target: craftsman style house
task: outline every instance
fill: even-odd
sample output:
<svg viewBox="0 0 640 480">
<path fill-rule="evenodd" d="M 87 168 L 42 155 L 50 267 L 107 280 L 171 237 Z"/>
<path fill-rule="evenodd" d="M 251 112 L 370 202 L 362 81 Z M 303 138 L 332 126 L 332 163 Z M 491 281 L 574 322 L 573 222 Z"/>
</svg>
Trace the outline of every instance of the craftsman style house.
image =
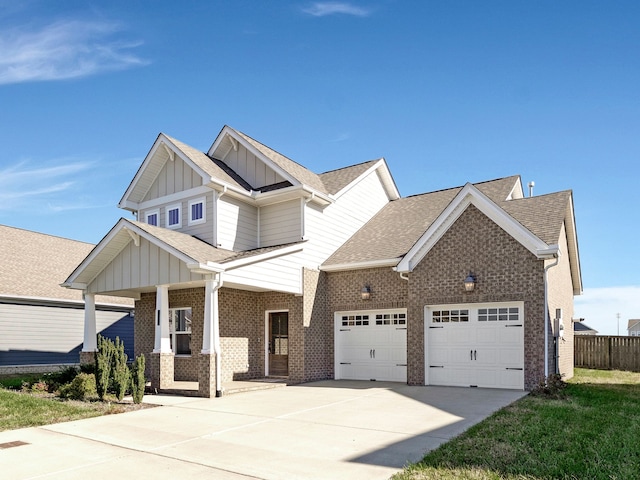
<svg viewBox="0 0 640 480">
<path fill-rule="evenodd" d="M 233 128 L 225 126 L 206 154 L 160 133 L 118 205 L 134 213 L 136 220 L 121 219 L 63 284 L 85 293 L 84 357 L 96 350 L 94 295 L 103 294 L 135 298 L 135 352 L 147 356 L 148 374 L 155 389 L 170 389 L 174 381 L 197 381 L 200 396 L 221 395 L 225 382 L 279 376 L 292 383 L 324 379 L 392 380 L 417 385 L 449 385 L 529 389 L 555 371 L 571 376 L 573 365 L 573 297 L 582 287 L 571 191 L 525 198 L 520 178 L 514 176 L 401 199 L 384 158 L 317 174 Z"/>
</svg>

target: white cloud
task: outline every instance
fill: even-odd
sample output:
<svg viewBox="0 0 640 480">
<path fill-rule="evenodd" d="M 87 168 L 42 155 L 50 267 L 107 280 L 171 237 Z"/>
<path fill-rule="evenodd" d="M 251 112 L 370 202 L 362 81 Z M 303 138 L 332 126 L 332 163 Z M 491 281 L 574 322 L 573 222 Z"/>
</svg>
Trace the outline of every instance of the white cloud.
<svg viewBox="0 0 640 480">
<path fill-rule="evenodd" d="M 85 22 L 74 20 L 54 22 L 39 30 L 24 26 L 20 28 L 4 29 L 0 32 L 0 85 L 33 81 L 59 80 L 83 77 L 107 71 L 120 70 L 149 63 L 129 51 L 133 48 L 139 46 L 139 43 L 127 43 L 110 39 L 118 30 L 116 23 L 94 22 Z"/>
<path fill-rule="evenodd" d="M 304 12 L 313 16 L 320 17 L 331 15 L 340 14 L 364 17 L 370 15 L 370 10 L 345 2 L 315 2 L 310 7 L 303 9 Z"/>
<path fill-rule="evenodd" d="M 62 193 L 67 192 L 75 186 L 75 182 L 70 179 L 90 169 L 93 162 L 75 162 L 37 168 L 30 168 L 27 162 L 21 162 L 13 166 L 0 170 L 0 210 L 12 210 L 17 209 L 21 210 L 28 208 L 33 211 L 34 207 L 41 206 L 42 201 Z"/>
<path fill-rule="evenodd" d="M 610 287 L 585 289 L 583 295 L 575 298 L 575 318 L 585 318 L 584 323 L 604 335 L 626 335 L 628 320 L 640 318 L 640 286 L 623 286 L 621 287 Z M 619 312 L 620 320 L 616 319 Z"/>
</svg>

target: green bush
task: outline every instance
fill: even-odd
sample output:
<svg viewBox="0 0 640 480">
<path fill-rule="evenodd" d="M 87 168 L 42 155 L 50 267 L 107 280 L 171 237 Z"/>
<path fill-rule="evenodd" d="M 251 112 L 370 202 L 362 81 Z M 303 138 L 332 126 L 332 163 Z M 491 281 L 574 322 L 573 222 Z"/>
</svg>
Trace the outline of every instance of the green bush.
<svg viewBox="0 0 640 480">
<path fill-rule="evenodd" d="M 56 372 L 47 373 L 42 377 L 41 381 L 47 383 L 47 392 L 54 392 L 59 389 L 59 387 L 65 384 L 72 382 L 79 372 L 78 368 L 74 366 L 68 366 Z"/>
<path fill-rule="evenodd" d="M 112 361 L 115 351 L 115 347 L 113 341 L 98 334 L 97 341 L 97 350 L 95 354 L 95 377 L 97 394 L 101 401 L 103 400 L 109 389 L 110 385 L 112 365 Z"/>
<path fill-rule="evenodd" d="M 64 399 L 83 400 L 96 394 L 96 380 L 94 374 L 80 373 L 70 382 L 60 387 L 59 392 L 60 397 Z"/>
<path fill-rule="evenodd" d="M 127 363 L 127 356 L 124 350 L 124 343 L 116 336 L 114 347 L 114 353 L 112 359 L 111 374 L 111 378 L 115 394 L 118 400 L 122 401 L 129 387 L 130 381 L 130 372 Z"/>
<path fill-rule="evenodd" d="M 131 382 L 133 401 L 137 404 L 142 403 L 146 381 L 144 374 L 145 370 L 145 358 L 143 354 L 136 357 L 131 367 Z"/>
</svg>

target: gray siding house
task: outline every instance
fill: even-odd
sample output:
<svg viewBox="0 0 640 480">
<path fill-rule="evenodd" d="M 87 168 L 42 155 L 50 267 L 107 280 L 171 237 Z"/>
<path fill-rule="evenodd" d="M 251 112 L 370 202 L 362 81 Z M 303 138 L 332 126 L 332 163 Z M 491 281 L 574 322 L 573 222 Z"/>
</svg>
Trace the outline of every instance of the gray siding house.
<svg viewBox="0 0 640 480">
<path fill-rule="evenodd" d="M 136 218 L 120 220 L 68 277 L 64 285 L 85 294 L 85 335 L 81 355 L 90 357 L 95 349 L 96 295 L 115 295 L 136 301 L 135 352 L 147 356 L 147 373 L 154 388 L 170 391 L 178 381 L 196 382 L 200 396 L 220 396 L 231 381 L 276 377 L 294 383 L 326 379 L 386 380 L 411 384 L 531 389 L 548 375 L 559 371 L 568 378 L 573 375 L 573 297 L 583 292 L 571 190 L 525 198 L 519 175 L 401 198 L 385 159 L 372 160 L 317 174 L 238 130 L 225 126 L 205 153 L 164 134 L 158 136 L 118 205 Z"/>
<path fill-rule="evenodd" d="M 50 370 L 59 365 L 78 364 L 84 329 L 84 303 L 81 292 L 60 287 L 65 274 L 72 270 L 95 246 L 90 244 L 7 226 L 0 225 L 0 250 L 3 260 L 0 270 L 0 373 Z M 121 297 L 100 297 L 96 304 L 97 331 L 111 338 L 118 336 L 124 341 L 129 356 L 133 357 L 133 300 Z"/>
</svg>

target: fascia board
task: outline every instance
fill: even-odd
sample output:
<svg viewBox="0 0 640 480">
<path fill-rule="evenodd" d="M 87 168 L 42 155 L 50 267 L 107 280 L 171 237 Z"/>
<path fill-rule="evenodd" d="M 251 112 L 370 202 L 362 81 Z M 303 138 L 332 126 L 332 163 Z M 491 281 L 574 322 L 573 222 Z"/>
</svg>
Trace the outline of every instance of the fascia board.
<svg viewBox="0 0 640 480">
<path fill-rule="evenodd" d="M 567 208 L 567 212 L 565 216 L 565 228 L 567 236 L 567 240 L 572 278 L 574 288 L 574 295 L 582 295 L 583 287 L 581 272 L 581 267 L 575 218 L 572 196 L 570 194 Z"/>
<path fill-rule="evenodd" d="M 243 138 L 236 133 L 233 129 L 228 126 L 225 126 L 220 133 L 209 150 L 208 155 L 212 156 L 226 135 L 230 136 L 254 155 L 262 160 L 266 164 L 281 176 L 294 185 L 300 185 L 300 182 L 290 174 L 279 166 L 257 149 L 250 144 Z"/>
<path fill-rule="evenodd" d="M 537 257 L 544 258 L 549 250 L 549 246 L 528 230 L 470 183 L 467 183 L 408 252 L 398 266 L 398 271 L 405 272 L 411 272 L 416 266 L 462 214 L 470 204 L 472 204 Z"/>
<path fill-rule="evenodd" d="M 293 244 L 293 245 L 261 254 L 227 262 L 219 265 L 227 271 L 257 263 L 288 255 L 302 251 L 304 249 L 304 245 L 300 244 Z"/>
<path fill-rule="evenodd" d="M 321 193 L 314 189 L 304 184 L 300 184 L 284 188 L 263 193 L 255 191 L 253 191 L 255 203 L 259 206 L 263 206 L 273 204 L 298 198 L 307 198 L 312 197 L 311 202 L 314 203 L 325 206 L 335 202 L 325 194 Z"/>
<path fill-rule="evenodd" d="M 396 258 L 375 260 L 368 261 L 345 263 L 322 266 L 319 267 L 321 271 L 331 272 L 355 270 L 373 268 L 396 267 L 401 260 L 401 256 Z"/>
</svg>

